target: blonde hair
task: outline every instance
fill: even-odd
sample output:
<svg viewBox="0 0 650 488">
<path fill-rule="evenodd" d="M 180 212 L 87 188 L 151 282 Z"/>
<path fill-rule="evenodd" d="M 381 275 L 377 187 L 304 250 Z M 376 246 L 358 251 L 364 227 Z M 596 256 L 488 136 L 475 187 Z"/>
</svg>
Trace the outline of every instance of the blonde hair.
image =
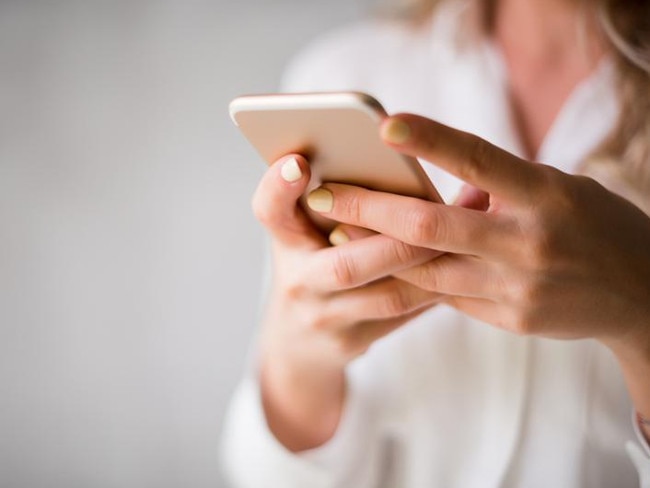
<svg viewBox="0 0 650 488">
<path fill-rule="evenodd" d="M 612 131 L 602 142 L 582 163 L 581 172 L 594 177 L 650 213 L 650 0 L 583 0 L 583 5 L 598 19 L 598 26 L 616 66 L 617 88 L 621 109 L 619 118 Z M 398 16 L 415 22 L 428 18 L 438 5 L 451 0 L 398 0 L 393 5 Z M 493 2 L 489 0 L 473 0 L 484 4 L 483 18 L 485 25 L 489 25 Z"/>
</svg>

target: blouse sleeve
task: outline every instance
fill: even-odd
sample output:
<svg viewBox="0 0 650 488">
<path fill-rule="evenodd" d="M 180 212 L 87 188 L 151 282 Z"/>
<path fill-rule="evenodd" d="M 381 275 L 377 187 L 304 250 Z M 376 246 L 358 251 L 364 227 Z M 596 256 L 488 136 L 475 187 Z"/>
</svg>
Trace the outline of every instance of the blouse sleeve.
<svg viewBox="0 0 650 488">
<path fill-rule="evenodd" d="M 341 422 L 333 438 L 321 447 L 299 453 L 292 453 L 279 443 L 268 428 L 261 401 L 258 380 L 252 375 L 248 375 L 240 384 L 233 398 L 225 420 L 222 437 L 221 456 L 224 472 L 235 488 L 248 488 L 274 486 L 303 488 L 307 486 L 316 488 L 345 487 L 353 486 L 361 488 L 375 486 L 381 447 L 375 422 L 375 418 L 362 390 L 356 386 L 354 381 L 348 381 L 348 392 Z"/>
</svg>

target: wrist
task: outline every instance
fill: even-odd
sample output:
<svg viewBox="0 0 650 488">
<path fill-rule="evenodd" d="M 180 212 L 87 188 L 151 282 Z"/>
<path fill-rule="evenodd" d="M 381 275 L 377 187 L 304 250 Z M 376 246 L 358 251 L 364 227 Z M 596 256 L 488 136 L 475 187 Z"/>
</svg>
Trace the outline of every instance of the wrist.
<svg viewBox="0 0 650 488">
<path fill-rule="evenodd" d="M 339 423 L 345 399 L 346 383 L 344 367 L 339 365 L 319 364 L 312 361 L 306 362 L 303 358 L 285 354 L 271 353 L 267 350 L 261 357 L 259 369 L 259 379 L 263 407 L 269 428 L 279 442 L 291 451 L 296 452 L 320 446 L 333 436 Z"/>
</svg>

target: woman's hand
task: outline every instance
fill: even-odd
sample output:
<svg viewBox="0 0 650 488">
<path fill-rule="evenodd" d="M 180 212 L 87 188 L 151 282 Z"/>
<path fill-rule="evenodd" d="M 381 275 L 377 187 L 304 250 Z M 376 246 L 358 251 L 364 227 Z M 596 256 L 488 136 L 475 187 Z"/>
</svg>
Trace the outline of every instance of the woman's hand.
<svg viewBox="0 0 650 488">
<path fill-rule="evenodd" d="M 287 448 L 297 451 L 320 445 L 332 436 L 338 424 L 345 393 L 344 367 L 351 360 L 361 354 L 377 339 L 389 333 L 439 300 L 439 294 L 391 277 L 395 273 L 429 261 L 441 253 L 430 249 L 417 248 L 385 235 L 377 235 L 336 247 L 330 247 L 327 241 L 313 225 L 298 203 L 310 178 L 308 162 L 299 156 L 286 156 L 273 165 L 264 176 L 254 196 L 253 205 L 255 215 L 271 234 L 273 257 L 273 278 L 260 340 L 260 372 L 262 396 L 268 424 L 275 435 Z"/>
<path fill-rule="evenodd" d="M 490 195 L 487 211 L 449 206 L 338 184 L 326 184 L 309 195 L 309 207 L 337 221 L 369 229 L 417 247 L 443 251 L 449 254 L 399 273 L 399 277 L 426 290 L 447 295 L 446 302 L 472 316 L 517 333 L 559 338 L 595 337 L 612 346 L 642 347 L 650 359 L 650 218 L 631 204 L 608 191 L 590 178 L 565 174 L 551 167 L 522 160 L 476 137 L 417 116 L 404 114 L 389 119 L 381 126 L 384 140 L 400 152 L 426 159 Z"/>
<path fill-rule="evenodd" d="M 589 178 L 568 175 L 551 167 L 522 160 L 472 135 L 457 131 L 421 117 L 404 114 L 385 121 L 381 128 L 385 141 L 402 153 L 425 158 L 480 190 L 470 200 L 480 201 L 481 190 L 490 195 L 486 209 L 459 208 L 338 184 L 327 184 L 311 193 L 308 200 L 310 207 L 335 220 L 349 225 L 351 230 L 365 228 L 415 246 L 449 252 L 439 258 L 400 272 L 397 276 L 424 289 L 448 295 L 445 302 L 468 314 L 516 333 L 558 338 L 596 338 L 609 347 L 617 357 L 637 411 L 645 418 L 650 418 L 650 243 L 650 218 L 637 208 Z M 641 427 L 650 440 L 650 431 L 644 423 Z"/>
</svg>

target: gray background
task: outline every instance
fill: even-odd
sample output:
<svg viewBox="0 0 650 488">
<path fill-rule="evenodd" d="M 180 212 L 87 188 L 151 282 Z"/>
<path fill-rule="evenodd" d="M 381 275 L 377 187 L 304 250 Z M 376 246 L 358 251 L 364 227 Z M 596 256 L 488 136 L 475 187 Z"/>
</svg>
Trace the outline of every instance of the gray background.
<svg viewBox="0 0 650 488">
<path fill-rule="evenodd" d="M 0 1 L 0 486 L 5 487 L 223 487 L 216 461 L 218 432 L 226 401 L 240 373 L 257 312 L 263 242 L 262 231 L 251 216 L 249 200 L 264 166 L 227 119 L 227 102 L 238 93 L 275 90 L 284 64 L 304 43 L 322 31 L 360 17 L 372 2 L 359 0 L 289 1 L 238 0 L 234 1 L 23 1 Z"/>
</svg>

